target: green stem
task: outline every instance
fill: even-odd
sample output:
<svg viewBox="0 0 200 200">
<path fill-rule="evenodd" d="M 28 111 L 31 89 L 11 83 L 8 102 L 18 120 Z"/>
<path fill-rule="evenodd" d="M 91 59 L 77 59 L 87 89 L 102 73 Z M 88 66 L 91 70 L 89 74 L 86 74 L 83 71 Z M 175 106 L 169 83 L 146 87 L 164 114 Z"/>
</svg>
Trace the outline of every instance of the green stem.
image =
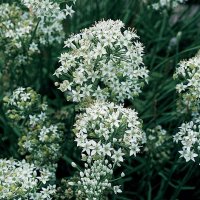
<svg viewBox="0 0 200 200">
<path fill-rule="evenodd" d="M 187 172 L 185 176 L 180 183 L 178 187 L 175 191 L 173 195 L 170 199 L 173 200 L 177 199 L 178 196 L 182 189 L 182 188 L 187 181 L 188 181 L 192 174 L 195 169 L 194 165 L 192 164 Z"/>
</svg>

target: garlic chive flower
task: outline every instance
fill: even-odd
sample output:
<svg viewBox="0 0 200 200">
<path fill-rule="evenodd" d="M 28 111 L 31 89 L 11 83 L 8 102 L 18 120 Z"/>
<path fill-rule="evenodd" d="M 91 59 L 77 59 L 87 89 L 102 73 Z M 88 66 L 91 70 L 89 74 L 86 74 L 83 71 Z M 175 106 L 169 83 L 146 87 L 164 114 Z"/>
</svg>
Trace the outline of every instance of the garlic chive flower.
<svg viewBox="0 0 200 200">
<path fill-rule="evenodd" d="M 7 160 L 5 159 L 0 159 L 0 199 L 5 200 L 11 200 L 15 199 L 22 200 L 28 199 L 35 200 L 41 200 L 52 199 L 52 195 L 54 195 L 56 191 L 55 189 L 55 185 L 47 185 L 47 184 L 50 180 L 50 179 L 45 173 L 44 174 L 42 169 L 38 169 L 32 164 L 30 164 L 23 160 L 24 161 L 16 161 L 12 159 Z"/>
<path fill-rule="evenodd" d="M 165 129 L 163 129 L 161 125 L 158 125 L 151 129 L 149 128 L 145 131 L 146 133 L 146 143 L 144 149 L 144 150 L 146 153 L 145 155 L 149 158 L 151 158 L 151 162 L 156 165 L 160 164 L 160 166 L 165 163 L 170 159 L 170 150 L 172 146 L 171 140 L 171 136 L 169 135 Z"/>
<path fill-rule="evenodd" d="M 151 129 L 147 129 L 147 133 L 149 133 L 145 135 L 147 135 L 147 141 L 150 146 L 152 147 L 150 147 L 151 149 L 154 145 L 155 148 L 159 148 L 160 147 L 169 139 L 169 135 L 168 135 L 166 130 L 161 127 L 163 126 L 157 125 L 155 128 Z"/>
<path fill-rule="evenodd" d="M 47 20 L 51 18 L 51 19 L 54 18 L 59 19 L 61 20 L 66 18 L 67 15 L 72 16 L 72 15 L 74 12 L 71 6 L 66 5 L 66 8 L 64 9 L 60 9 L 60 7 L 59 3 L 57 3 L 51 0 L 41 0 L 43 1 L 37 0 L 21 0 L 21 3 L 25 5 L 26 7 L 30 9 L 30 12 L 34 14 L 37 17 L 42 19 L 46 18 Z M 75 1 L 72 2 L 75 3 Z"/>
<path fill-rule="evenodd" d="M 79 176 L 75 175 L 74 181 L 69 179 L 68 189 L 67 189 L 69 197 L 75 195 L 77 199 L 85 199 L 90 200 L 97 199 L 97 200 L 106 199 L 107 192 L 121 193 L 122 191 L 119 185 L 113 186 L 113 174 L 115 167 L 120 165 L 124 160 L 125 156 L 136 156 L 136 154 L 140 152 L 140 148 L 145 141 L 145 135 L 141 128 L 141 123 L 137 115 L 137 112 L 131 109 L 127 109 L 120 105 L 115 105 L 113 102 L 111 103 L 101 101 L 97 101 L 83 110 L 85 111 L 78 115 L 74 127 L 75 141 L 77 142 L 77 146 L 82 149 L 82 159 L 85 163 L 85 169 L 80 170 Z M 122 172 L 120 177 L 116 179 L 120 179 L 126 175 Z"/>
<path fill-rule="evenodd" d="M 5 96 L 3 100 L 4 100 L 4 105 L 6 109 L 8 118 L 17 122 L 21 120 L 26 118 L 26 113 L 30 110 L 34 109 L 40 102 L 40 97 L 35 91 L 30 88 L 19 87 L 13 91 L 12 95 L 8 96 Z M 46 106 L 42 105 L 40 105 L 42 110 L 44 111 L 46 109 Z M 44 110 L 43 109 L 44 107 Z"/>
<path fill-rule="evenodd" d="M 48 113 L 48 108 L 47 104 L 43 102 L 39 94 L 30 88 L 26 88 L 20 87 L 14 91 L 11 95 L 4 98 L 4 106 L 6 110 L 6 114 L 11 121 L 11 125 L 16 126 L 19 128 L 21 135 L 18 140 L 19 152 L 23 155 L 25 155 L 28 161 L 33 163 L 37 166 L 44 166 L 50 170 L 54 171 L 56 161 L 58 160 L 61 154 L 61 143 L 63 139 L 62 124 L 54 123 L 52 118 Z"/>
<path fill-rule="evenodd" d="M 151 3 L 149 2 L 154 10 L 170 9 L 172 9 L 176 8 L 179 4 L 185 3 L 187 0 L 156 0 L 156 1 L 155 3 Z"/>
<path fill-rule="evenodd" d="M 31 69 L 30 70 L 30 66 L 36 65 L 40 65 L 42 61 L 39 61 L 38 55 L 43 53 L 46 47 L 58 47 L 60 43 L 62 43 L 64 39 L 64 32 L 62 24 L 62 20 L 58 16 L 51 18 L 39 19 L 34 16 L 31 12 L 31 10 L 25 9 L 20 6 L 16 3 L 11 4 L 5 3 L 0 3 L 0 50 L 2 69 L 2 74 L 6 79 L 6 81 L 0 80 L 0 85 L 2 85 L 2 92 L 6 91 L 10 88 L 16 85 L 23 80 L 27 78 L 24 74 L 28 75 Z M 29 72 L 25 73 L 28 68 Z M 37 72 L 34 66 L 34 71 Z"/>
<path fill-rule="evenodd" d="M 199 131 L 200 123 L 199 109 L 200 103 L 200 83 L 199 85 L 200 79 L 200 51 L 194 57 L 189 59 L 190 60 L 181 61 L 174 75 L 174 78 L 178 79 L 179 83 L 175 86 L 180 96 L 180 100 L 178 105 L 179 110 L 182 110 L 183 113 L 188 113 L 189 110 L 193 118 L 190 122 L 186 122 L 182 124 L 179 128 L 179 132 L 174 135 L 174 142 L 179 143 L 182 148 L 179 152 L 181 157 L 183 157 L 187 162 L 191 160 L 194 161 L 198 160 L 199 157 L 200 143 Z"/>
<path fill-rule="evenodd" d="M 0 34 L 1 41 L 0 42 L 0 46 L 2 46 L 3 53 L 5 53 L 6 57 L 12 56 L 11 57 L 16 59 L 17 65 L 27 64 L 27 63 L 32 55 L 40 53 L 39 47 L 47 45 L 54 45 L 62 42 L 64 38 L 64 33 L 62 25 L 62 21 L 65 16 L 61 17 L 59 14 L 55 13 L 53 17 L 46 19 L 48 18 L 37 20 L 30 10 L 24 10 L 16 4 L 10 4 L 4 3 L 0 5 L 0 25 L 1 29 Z M 39 1 L 42 3 L 43 1 Z"/>
<path fill-rule="evenodd" d="M 140 93 L 141 89 L 148 77 L 148 71 L 143 62 L 143 55 L 144 49 L 142 44 L 138 40 L 139 38 L 133 29 L 124 30 L 124 24 L 119 20 L 115 21 L 111 20 L 101 21 L 89 28 L 82 30 L 80 34 L 73 35 L 65 41 L 66 52 L 61 54 L 60 61 L 61 65 L 54 73 L 61 81 L 60 83 L 56 82 L 62 92 L 66 92 L 68 100 L 75 102 L 82 102 L 90 98 L 98 100 L 107 100 L 117 102 L 122 102 L 126 99 L 132 99 Z"/>
<path fill-rule="evenodd" d="M 116 163 L 123 162 L 123 158 L 125 154 L 129 154 L 129 156 L 135 155 L 140 152 L 140 148 L 145 141 L 145 135 L 141 128 L 142 126 L 140 121 L 135 110 L 125 108 L 119 105 L 115 105 L 114 103 L 100 102 L 96 102 L 88 108 L 86 108 L 84 113 L 78 115 L 76 122 L 74 126 L 74 131 L 76 139 L 77 145 L 82 148 L 82 153 L 92 157 L 92 158 L 104 156 L 109 157 Z"/>
<path fill-rule="evenodd" d="M 184 158 L 186 162 L 190 161 L 190 160 L 194 161 L 199 158 L 200 154 L 199 155 L 200 149 L 200 119 L 199 115 L 195 117 L 190 122 L 184 123 L 179 127 L 179 132 L 175 134 L 173 138 L 176 143 L 180 144 L 181 148 L 180 152 L 179 150 L 180 156 L 180 157 Z"/>
<path fill-rule="evenodd" d="M 80 172 L 80 179 L 77 183 L 77 189 L 75 190 L 80 191 L 77 196 L 82 196 L 82 199 L 86 199 L 90 200 L 95 199 L 101 199 L 104 194 L 105 190 L 109 190 L 112 188 L 109 178 L 110 180 L 113 174 L 113 170 L 112 167 L 110 168 L 101 161 L 97 160 L 90 166 L 92 167 L 85 168 L 83 172 Z"/>
<path fill-rule="evenodd" d="M 180 98 L 179 106 L 179 110 L 183 112 L 189 112 L 187 111 L 197 112 L 199 111 L 200 99 L 200 53 L 197 54 L 197 55 L 190 59 L 181 61 L 178 66 L 174 75 L 174 78 L 178 80 L 180 82 L 176 85 L 176 89 L 179 94 Z"/>
<path fill-rule="evenodd" d="M 69 199 L 70 199 L 74 196 L 78 199 L 83 200 L 87 199 L 88 200 L 92 200 L 94 199 L 99 200 L 106 199 L 108 193 L 112 193 L 116 194 L 122 192 L 120 185 L 114 185 L 113 187 L 113 174 L 115 166 L 114 164 L 109 163 L 109 161 L 105 159 L 105 160 L 96 158 L 96 160 L 89 162 L 88 163 L 89 159 L 85 164 L 85 168 L 81 171 L 80 170 L 79 174 L 72 178 L 68 181 L 66 186 L 67 188 L 65 192 L 67 196 L 65 196 Z M 118 179 L 123 177 L 124 175 L 123 173 Z"/>
</svg>

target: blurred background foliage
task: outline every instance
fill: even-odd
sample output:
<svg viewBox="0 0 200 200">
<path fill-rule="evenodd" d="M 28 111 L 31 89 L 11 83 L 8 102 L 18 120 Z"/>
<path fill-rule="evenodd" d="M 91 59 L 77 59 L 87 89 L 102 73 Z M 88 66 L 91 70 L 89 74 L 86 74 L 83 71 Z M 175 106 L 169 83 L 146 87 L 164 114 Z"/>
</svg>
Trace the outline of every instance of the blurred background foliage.
<svg viewBox="0 0 200 200">
<path fill-rule="evenodd" d="M 138 98 L 131 102 L 125 102 L 125 106 L 135 108 L 143 122 L 144 129 L 153 128 L 157 125 L 162 125 L 171 136 L 176 132 L 181 123 L 187 120 L 188 116 L 177 113 L 176 109 L 177 95 L 175 89 L 176 82 L 173 78 L 173 74 L 177 65 L 180 60 L 189 58 L 195 55 L 200 48 L 200 1 L 190 0 L 185 4 L 172 11 L 163 10 L 162 12 L 151 10 L 140 0 L 78 0 L 74 7 L 75 12 L 72 18 L 64 21 L 63 24 L 67 38 L 71 33 L 77 33 L 82 29 L 90 26 L 101 19 L 120 19 L 129 27 L 136 29 L 141 41 L 145 47 L 144 61 L 150 72 L 149 81 Z M 123 191 L 122 195 L 110 197 L 110 199 L 133 200 L 173 200 L 178 199 L 183 200 L 187 199 L 194 200 L 200 199 L 200 172 L 198 164 L 191 162 L 187 163 L 183 160 L 179 158 L 178 149 L 169 139 L 168 144 L 164 144 L 162 152 L 157 152 L 157 157 L 155 158 L 144 152 L 135 158 L 129 158 L 122 167 L 127 176 L 118 182 L 123 185 Z M 71 131 L 72 126 L 74 122 L 75 110 L 75 105 L 66 101 L 62 93 L 54 85 L 54 78 L 52 74 L 59 65 L 58 61 L 58 57 L 63 50 L 62 45 L 55 48 L 50 47 L 43 52 L 44 59 L 38 69 L 39 81 L 25 81 L 25 85 L 21 84 L 17 86 L 29 86 L 36 90 L 47 99 L 49 106 L 52 110 L 52 114 L 59 113 L 60 118 L 65 124 L 65 142 L 63 145 L 63 157 L 59 162 L 59 166 L 57 172 L 58 179 L 73 175 L 74 169 L 70 166 L 71 160 L 81 164 L 80 159 L 80 151 L 76 148 Z M 19 158 L 17 151 L 17 131 L 10 126 L 4 112 L 2 100 L 5 93 L 1 83 L 0 88 L 0 149 L 1 157 L 11 157 Z M 2 65 L 0 52 L 0 67 L 4 66 Z M 12 1 L 0 1 L 12 3 Z"/>
</svg>

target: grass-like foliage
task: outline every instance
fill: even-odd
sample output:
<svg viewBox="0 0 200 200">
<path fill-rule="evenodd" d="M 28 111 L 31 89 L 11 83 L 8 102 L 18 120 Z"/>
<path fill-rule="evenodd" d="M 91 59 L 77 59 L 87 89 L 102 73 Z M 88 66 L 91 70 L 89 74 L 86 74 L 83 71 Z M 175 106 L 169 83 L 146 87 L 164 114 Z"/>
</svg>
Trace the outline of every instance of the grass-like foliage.
<svg viewBox="0 0 200 200">
<path fill-rule="evenodd" d="M 41 0 L 0 0 L 0 200 L 60 200 L 64 199 L 89 200 L 183 200 L 187 199 L 196 200 L 200 199 L 200 166 L 200 23 L 200 2 L 195 0 Z"/>
</svg>

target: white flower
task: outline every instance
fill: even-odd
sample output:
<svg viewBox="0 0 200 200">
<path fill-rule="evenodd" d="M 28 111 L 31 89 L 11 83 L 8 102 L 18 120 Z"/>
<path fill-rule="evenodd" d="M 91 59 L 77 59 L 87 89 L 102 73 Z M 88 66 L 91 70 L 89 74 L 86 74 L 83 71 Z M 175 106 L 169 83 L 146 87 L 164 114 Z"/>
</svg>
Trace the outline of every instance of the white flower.
<svg viewBox="0 0 200 200">
<path fill-rule="evenodd" d="M 38 115 L 38 118 L 43 121 L 45 121 L 47 118 L 46 113 L 42 112 Z"/>
<path fill-rule="evenodd" d="M 35 126 L 39 120 L 38 116 L 36 115 L 29 115 L 30 122 L 29 123 L 30 125 Z"/>
<path fill-rule="evenodd" d="M 42 188 L 42 191 L 40 192 L 43 199 L 53 199 L 51 198 L 52 194 L 56 194 L 56 185 L 50 185 L 48 186 L 46 187 L 48 188 Z"/>
<path fill-rule="evenodd" d="M 144 133 L 141 129 L 141 124 L 135 111 L 130 109 L 126 109 L 113 103 L 101 102 L 96 102 L 84 110 L 85 112 L 77 116 L 76 122 L 74 126 L 74 132 L 76 136 L 75 142 L 76 141 L 78 146 L 82 148 L 82 152 L 86 152 L 88 155 L 92 156 L 97 154 L 111 157 L 113 154 L 114 148 L 114 144 L 120 145 L 126 148 L 130 151 L 130 155 L 136 155 L 140 150 L 141 144 L 145 142 L 143 137 Z M 121 160 L 121 157 L 118 158 Z"/>
<path fill-rule="evenodd" d="M 130 148 L 130 156 L 134 155 L 135 157 L 137 153 L 140 152 L 140 145 L 139 147 L 137 143 L 132 143 L 132 146 Z"/>
<path fill-rule="evenodd" d="M 89 198 L 92 199 L 100 199 L 104 193 L 105 189 L 106 190 L 112 189 L 111 184 L 107 178 L 113 175 L 113 171 L 111 166 L 111 168 L 107 166 L 105 162 L 101 160 L 97 160 L 92 163 L 89 168 L 87 168 L 80 172 L 80 181 L 77 182 L 78 187 L 79 191 L 76 195 L 79 196 L 80 194 L 84 194 L 85 199 Z M 120 193 L 120 188 L 116 188 L 115 191 L 119 191 Z"/>
<path fill-rule="evenodd" d="M 183 149 L 179 151 L 180 155 L 180 157 L 182 157 L 187 161 L 185 162 L 191 161 L 189 160 L 195 161 L 195 158 L 199 156 L 199 151 L 198 147 L 200 144 L 200 133 L 199 126 L 200 128 L 199 121 L 199 115 L 196 115 L 191 121 L 187 123 L 183 123 L 179 128 L 179 132 L 174 135 L 174 142 L 179 143 L 181 144 L 182 148 Z"/>
<path fill-rule="evenodd" d="M 54 74 L 58 77 L 65 74 L 69 78 L 71 85 L 65 84 L 66 79 L 61 82 L 59 88 L 62 91 L 68 93 L 68 99 L 76 102 L 80 102 L 90 98 L 98 100 L 110 100 L 118 102 L 122 102 L 126 99 L 131 99 L 140 93 L 144 81 L 147 81 L 148 75 L 148 71 L 144 65 L 142 57 L 143 57 L 143 47 L 141 43 L 137 41 L 138 37 L 134 31 L 129 29 L 123 32 L 124 24 L 120 21 L 106 20 L 108 21 L 101 21 L 97 23 L 92 27 L 88 29 L 84 29 L 80 34 L 73 35 L 65 41 L 65 46 L 69 50 L 61 55 L 60 59 L 61 65 Z"/>
<path fill-rule="evenodd" d="M 117 151 L 114 151 L 112 158 L 113 158 L 115 163 L 122 162 L 123 162 L 123 156 L 125 155 L 122 151 L 120 147 Z"/>
<path fill-rule="evenodd" d="M 102 151 L 103 155 L 107 155 L 111 157 L 111 152 L 112 154 L 113 148 L 111 147 L 111 143 L 106 143 L 108 144 L 103 144 L 103 146 Z"/>
<path fill-rule="evenodd" d="M 16 161 L 11 159 L 9 160 L 4 159 L 0 159 L 0 172 L 4 172 L 0 174 L 1 190 L 0 195 L 0 199 L 32 199 L 33 196 L 41 196 L 40 200 L 46 200 L 46 196 L 50 199 L 52 198 L 52 194 L 55 194 L 55 186 L 50 186 L 52 185 L 47 186 L 47 188 L 42 188 L 42 191 L 40 192 L 41 187 L 40 180 L 43 180 L 46 184 L 49 180 L 50 182 L 50 177 L 46 177 L 45 181 L 42 177 L 42 173 L 41 176 L 37 176 L 37 172 L 42 172 L 44 170 L 36 168 L 33 164 L 30 164 L 23 160 L 21 161 Z M 39 191 L 36 195 L 35 191 Z"/>
<path fill-rule="evenodd" d="M 157 0 L 157 3 L 149 3 L 152 7 L 153 9 L 157 10 L 168 9 L 177 7 L 178 5 L 187 1 L 188 0 Z"/>
<path fill-rule="evenodd" d="M 176 86 L 177 92 L 178 92 L 181 99 L 180 106 L 180 112 L 188 112 L 188 108 L 189 109 L 193 112 L 199 111 L 200 99 L 200 54 L 199 52 L 196 56 L 186 61 L 181 61 L 178 66 L 174 75 L 174 78 L 178 79 L 178 77 L 181 81 Z"/>
<path fill-rule="evenodd" d="M 122 189 L 121 191 L 120 186 L 115 186 L 114 185 L 113 190 L 115 194 L 120 193 L 122 193 Z"/>
<path fill-rule="evenodd" d="M 19 152 L 23 155 L 27 155 L 29 161 L 33 162 L 38 167 L 44 166 L 48 168 L 52 168 L 52 170 L 55 170 L 55 166 L 54 164 L 58 159 L 60 155 L 60 144 L 62 140 L 62 132 L 58 124 L 53 124 L 51 117 L 47 115 L 47 105 L 42 102 L 40 95 L 30 88 L 19 88 L 14 91 L 12 95 L 8 97 L 5 103 L 5 107 L 7 110 L 7 114 L 8 118 L 13 112 L 17 117 L 12 120 L 14 124 L 20 127 L 21 135 L 18 140 L 19 148 Z M 26 102 L 24 98 L 23 100 L 22 97 L 26 98 Z"/>
<path fill-rule="evenodd" d="M 65 7 L 64 11 L 67 17 L 69 15 L 71 18 L 72 16 L 72 15 L 74 12 L 72 8 L 72 6 L 70 6 L 66 5 L 66 9 Z"/>
<path fill-rule="evenodd" d="M 86 152 L 89 156 L 92 149 L 93 150 L 95 148 L 96 144 L 96 142 L 92 140 L 88 141 L 86 139 L 85 143 L 82 144 L 82 148 L 83 148 L 82 152 L 86 151 Z"/>
<path fill-rule="evenodd" d="M 91 156 L 98 154 L 100 154 L 100 153 L 102 150 L 102 146 L 100 142 L 97 143 L 96 142 L 91 152 Z"/>
<path fill-rule="evenodd" d="M 191 148 L 185 148 L 181 151 L 179 151 L 179 152 L 181 156 L 179 156 L 185 158 L 186 162 L 191 161 L 189 160 L 196 161 L 193 159 L 199 155 L 193 152 L 195 151 L 191 150 L 189 149 Z"/>
<path fill-rule="evenodd" d="M 26 93 L 23 93 L 19 96 L 21 96 L 21 100 L 26 102 L 26 101 L 30 99 L 30 94 Z"/>
</svg>

